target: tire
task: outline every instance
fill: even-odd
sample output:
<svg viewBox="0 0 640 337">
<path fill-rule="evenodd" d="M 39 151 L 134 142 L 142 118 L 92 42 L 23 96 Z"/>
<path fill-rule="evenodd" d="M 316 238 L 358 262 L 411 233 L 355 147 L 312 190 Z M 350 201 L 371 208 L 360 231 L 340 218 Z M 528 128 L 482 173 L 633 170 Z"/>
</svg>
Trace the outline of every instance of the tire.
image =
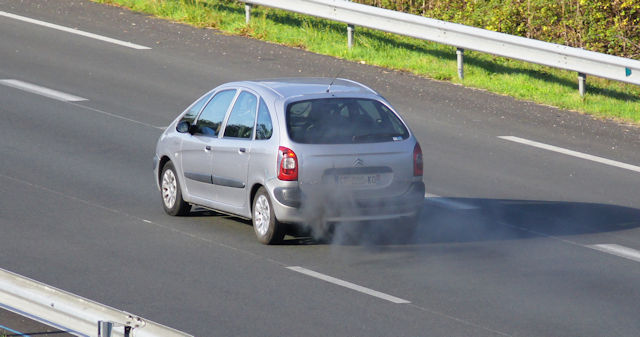
<svg viewBox="0 0 640 337">
<path fill-rule="evenodd" d="M 270 198 L 264 187 L 260 187 L 257 192 L 253 200 L 252 217 L 253 228 L 259 242 L 269 245 L 281 242 L 285 235 L 283 224 L 277 221 Z"/>
<path fill-rule="evenodd" d="M 182 197 L 180 183 L 174 166 L 171 162 L 167 162 L 163 167 L 160 179 L 161 197 L 163 208 L 167 214 L 174 216 L 183 216 L 188 214 L 191 208 L 191 205 L 184 201 Z"/>
</svg>

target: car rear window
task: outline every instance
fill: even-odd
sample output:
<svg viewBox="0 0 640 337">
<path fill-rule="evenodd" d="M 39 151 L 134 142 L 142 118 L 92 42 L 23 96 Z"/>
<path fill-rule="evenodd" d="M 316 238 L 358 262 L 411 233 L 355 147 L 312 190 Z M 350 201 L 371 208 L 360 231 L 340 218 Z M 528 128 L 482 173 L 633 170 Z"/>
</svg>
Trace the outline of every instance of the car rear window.
<svg viewBox="0 0 640 337">
<path fill-rule="evenodd" d="M 295 102 L 288 105 L 286 111 L 287 130 L 292 141 L 300 143 L 313 144 L 335 144 L 372 143 L 404 140 L 410 136 L 406 127 L 396 115 L 385 105 L 377 100 L 354 98 L 323 98 Z"/>
</svg>

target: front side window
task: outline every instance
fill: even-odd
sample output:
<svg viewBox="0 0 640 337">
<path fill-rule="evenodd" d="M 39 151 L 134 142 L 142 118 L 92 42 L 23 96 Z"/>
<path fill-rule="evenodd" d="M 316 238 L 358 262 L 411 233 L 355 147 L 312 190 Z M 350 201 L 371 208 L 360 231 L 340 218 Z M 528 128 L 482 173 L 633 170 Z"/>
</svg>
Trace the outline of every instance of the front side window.
<svg viewBox="0 0 640 337">
<path fill-rule="evenodd" d="M 273 133 L 273 128 L 272 121 L 270 116 L 269 111 L 264 101 L 261 98 L 258 112 L 258 116 L 256 124 L 256 139 L 259 140 L 270 139 Z"/>
<path fill-rule="evenodd" d="M 224 137 L 241 138 L 251 139 L 256 115 L 257 103 L 257 97 L 249 92 L 244 91 L 240 93 L 233 107 L 226 125 L 224 133 Z"/>
<path fill-rule="evenodd" d="M 209 102 L 203 110 L 197 120 L 198 132 L 204 135 L 214 137 L 218 136 L 221 126 L 229 106 L 235 95 L 236 91 L 235 89 L 233 90 L 227 90 L 217 93 Z"/>
<path fill-rule="evenodd" d="M 408 130 L 395 113 L 382 103 L 376 100 L 356 98 L 323 98 L 294 102 L 288 105 L 286 111 L 287 130 L 291 139 L 295 142 L 313 144 L 334 144 L 373 143 L 404 140 L 410 136 Z"/>
<path fill-rule="evenodd" d="M 204 105 L 209 99 L 213 93 L 208 93 L 191 106 L 188 111 L 184 114 L 181 120 L 182 121 L 186 121 L 192 124 L 198 114 Z"/>
</svg>

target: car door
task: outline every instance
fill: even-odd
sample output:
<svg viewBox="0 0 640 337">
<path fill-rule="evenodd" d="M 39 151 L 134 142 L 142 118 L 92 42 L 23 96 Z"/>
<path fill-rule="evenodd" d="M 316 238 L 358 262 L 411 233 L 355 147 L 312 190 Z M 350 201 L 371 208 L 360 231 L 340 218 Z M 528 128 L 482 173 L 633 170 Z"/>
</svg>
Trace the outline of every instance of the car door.
<svg viewBox="0 0 640 337">
<path fill-rule="evenodd" d="M 212 174 L 212 181 L 218 191 L 216 200 L 237 209 L 244 207 L 247 202 L 247 175 L 256 115 L 258 100 L 257 95 L 243 89 L 238 95 L 227 119 L 222 137 L 213 149 Z"/>
<path fill-rule="evenodd" d="M 182 167 L 185 179 L 185 185 L 188 192 L 196 202 L 208 204 L 215 199 L 215 189 L 212 183 L 212 150 L 218 141 L 219 134 L 223 121 L 231 103 L 236 94 L 236 89 L 218 91 L 204 108 L 193 125 L 190 133 L 183 139 L 182 146 Z"/>
</svg>

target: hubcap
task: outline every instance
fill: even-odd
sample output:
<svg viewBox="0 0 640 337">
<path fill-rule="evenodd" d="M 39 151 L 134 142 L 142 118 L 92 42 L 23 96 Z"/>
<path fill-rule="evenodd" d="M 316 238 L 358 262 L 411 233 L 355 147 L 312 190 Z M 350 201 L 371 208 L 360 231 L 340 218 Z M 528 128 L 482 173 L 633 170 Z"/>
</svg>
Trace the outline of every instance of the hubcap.
<svg viewBox="0 0 640 337">
<path fill-rule="evenodd" d="M 270 218 L 270 208 L 269 203 L 267 197 L 263 195 L 259 195 L 256 201 L 254 209 L 254 224 L 256 232 L 261 236 L 265 236 L 269 228 Z"/>
<path fill-rule="evenodd" d="M 172 170 L 166 170 L 163 175 L 162 182 L 162 195 L 165 206 L 169 209 L 173 208 L 176 201 L 177 193 L 177 183 L 175 175 Z"/>
</svg>

